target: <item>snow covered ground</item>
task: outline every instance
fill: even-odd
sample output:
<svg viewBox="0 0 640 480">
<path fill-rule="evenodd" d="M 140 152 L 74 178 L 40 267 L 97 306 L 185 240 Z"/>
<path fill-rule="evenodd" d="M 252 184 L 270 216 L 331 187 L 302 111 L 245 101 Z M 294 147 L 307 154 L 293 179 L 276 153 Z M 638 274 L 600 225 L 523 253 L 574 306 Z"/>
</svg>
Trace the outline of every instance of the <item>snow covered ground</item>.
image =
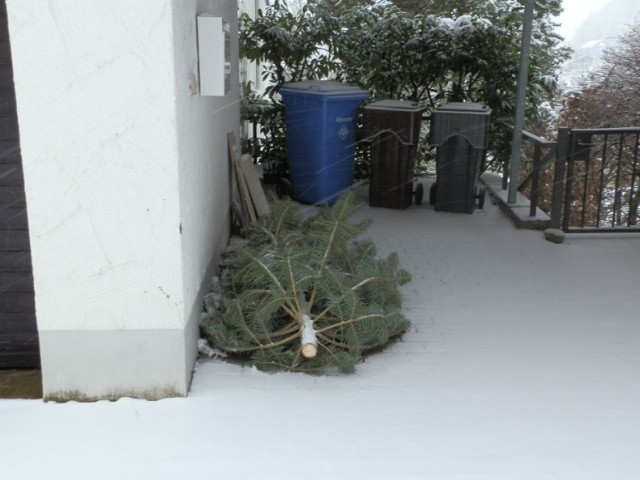
<svg viewBox="0 0 640 480">
<path fill-rule="evenodd" d="M 314 479 L 543 480 L 630 479 L 640 476 L 640 235 L 570 236 L 562 246 L 544 241 L 541 232 L 518 230 L 488 201 L 485 209 L 472 215 L 440 213 L 425 205 L 404 211 L 364 208 L 357 215 L 376 220 L 368 234 L 379 242 L 381 254 L 396 250 L 415 279 L 404 288 L 406 312 L 414 326 L 402 341 L 367 359 L 353 375 L 316 377 L 299 374 L 265 374 L 215 359 L 198 363 L 189 397 L 154 402 L 126 399 L 113 402 L 55 404 L 29 400 L 0 400 L 0 479 L 90 480 L 205 479 Z"/>
</svg>

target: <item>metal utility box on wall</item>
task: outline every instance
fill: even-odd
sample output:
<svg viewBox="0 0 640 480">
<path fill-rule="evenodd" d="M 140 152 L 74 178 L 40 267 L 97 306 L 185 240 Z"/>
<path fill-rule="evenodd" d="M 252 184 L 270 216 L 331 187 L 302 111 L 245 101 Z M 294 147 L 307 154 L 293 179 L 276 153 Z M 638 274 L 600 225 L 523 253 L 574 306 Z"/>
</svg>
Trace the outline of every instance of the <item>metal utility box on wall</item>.
<svg viewBox="0 0 640 480">
<path fill-rule="evenodd" d="M 204 96 L 223 96 L 230 92 L 231 51 L 230 27 L 228 22 L 219 17 L 205 14 L 197 16 L 198 53 L 199 61 L 199 76 L 200 94 Z"/>
</svg>

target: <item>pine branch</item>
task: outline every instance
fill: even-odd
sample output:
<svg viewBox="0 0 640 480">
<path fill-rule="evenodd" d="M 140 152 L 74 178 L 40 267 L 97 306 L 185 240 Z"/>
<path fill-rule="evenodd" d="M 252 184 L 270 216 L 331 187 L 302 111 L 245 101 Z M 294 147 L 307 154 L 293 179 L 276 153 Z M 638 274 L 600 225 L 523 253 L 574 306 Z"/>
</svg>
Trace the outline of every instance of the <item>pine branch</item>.
<svg viewBox="0 0 640 480">
<path fill-rule="evenodd" d="M 323 333 L 342 326 L 349 325 L 360 322 L 370 319 L 376 318 L 381 319 L 387 318 L 391 315 L 373 314 L 365 315 L 355 318 L 351 318 L 348 320 L 338 322 L 316 330 L 317 334 Z"/>
<path fill-rule="evenodd" d="M 376 280 L 378 277 L 371 277 L 366 279 L 365 279 L 360 282 L 356 285 L 344 291 L 344 293 L 337 300 L 344 300 L 349 293 L 354 293 L 361 287 L 372 281 Z M 327 308 L 317 315 L 315 317 L 316 321 L 320 319 L 324 316 L 331 310 L 328 306 Z"/>
<path fill-rule="evenodd" d="M 235 305 L 237 312 L 238 316 L 239 324 L 244 332 L 251 338 L 252 338 L 256 345 L 259 347 L 261 344 L 260 340 L 256 337 L 252 329 L 248 325 L 245 319 L 243 310 L 239 302 L 236 302 Z"/>
<path fill-rule="evenodd" d="M 340 223 L 337 221 L 335 221 L 332 228 L 327 246 L 323 255 L 321 264 L 323 267 L 326 263 L 335 241 L 338 230 Z M 347 208 L 347 201 L 337 203 L 339 204 L 335 206 L 340 209 L 340 219 Z"/>
<path fill-rule="evenodd" d="M 272 279 L 273 283 L 284 296 L 288 296 L 286 290 L 281 284 L 277 277 L 271 271 L 261 260 L 255 257 L 251 257 L 255 263 L 259 265 L 270 278 Z"/>
</svg>

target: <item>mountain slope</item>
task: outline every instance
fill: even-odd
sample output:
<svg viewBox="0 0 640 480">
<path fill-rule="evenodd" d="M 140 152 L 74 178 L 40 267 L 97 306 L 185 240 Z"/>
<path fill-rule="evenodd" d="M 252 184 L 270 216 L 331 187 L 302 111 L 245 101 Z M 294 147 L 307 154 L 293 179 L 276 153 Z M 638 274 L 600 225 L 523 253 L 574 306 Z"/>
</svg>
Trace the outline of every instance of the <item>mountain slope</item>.
<svg viewBox="0 0 640 480">
<path fill-rule="evenodd" d="M 571 89 L 577 86 L 580 77 L 592 70 L 597 63 L 603 49 L 614 45 L 619 35 L 628 30 L 635 21 L 640 21 L 640 2 L 636 0 L 611 0 L 599 9 L 591 13 L 577 30 L 568 43 L 574 50 L 574 55 L 564 64 L 561 76 L 561 83 L 565 89 Z"/>
</svg>

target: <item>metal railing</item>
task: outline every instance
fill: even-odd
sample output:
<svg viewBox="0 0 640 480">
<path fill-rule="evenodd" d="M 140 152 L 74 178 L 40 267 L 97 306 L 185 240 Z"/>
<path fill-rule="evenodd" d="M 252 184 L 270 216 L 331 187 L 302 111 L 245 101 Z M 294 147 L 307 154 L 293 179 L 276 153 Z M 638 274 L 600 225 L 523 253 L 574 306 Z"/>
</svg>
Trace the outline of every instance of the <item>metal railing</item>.
<svg viewBox="0 0 640 480">
<path fill-rule="evenodd" d="M 529 215 L 534 218 L 537 214 L 538 204 L 541 193 L 540 184 L 540 173 L 543 167 L 551 161 L 556 159 L 557 142 L 547 140 L 525 130 L 522 133 L 523 140 L 533 145 L 534 151 L 532 165 L 532 169 L 528 176 L 520 183 L 518 190 L 522 190 L 525 185 L 531 182 L 530 195 L 530 206 Z M 542 154 L 543 148 L 548 150 L 543 158 Z"/>
<path fill-rule="evenodd" d="M 541 199 L 546 207 L 541 209 L 550 215 L 552 227 L 575 233 L 590 232 L 640 232 L 640 151 L 640 127 L 626 128 L 576 129 L 559 128 L 556 141 L 549 141 L 524 130 L 523 137 L 525 144 L 533 146 L 533 157 L 531 171 L 519 185 L 519 189 L 528 188 L 530 200 L 530 216 L 535 218 Z M 541 171 L 545 180 L 541 183 Z M 548 169 L 553 162 L 553 170 Z"/>
<path fill-rule="evenodd" d="M 533 147 L 531 170 L 520 184 L 518 190 L 528 189 L 530 217 L 536 217 L 539 209 L 549 214 L 551 226 L 569 232 L 640 232 L 640 127 L 581 129 L 559 128 L 556 140 L 548 140 L 527 131 L 522 131 L 523 145 Z M 258 139 L 258 131 L 254 123 L 252 133 L 254 147 Z"/>
<path fill-rule="evenodd" d="M 565 232 L 640 232 L 638 223 L 640 199 L 639 191 L 640 169 L 639 149 L 640 139 L 640 127 L 626 128 L 580 129 L 560 129 L 558 140 L 558 160 L 556 164 L 556 183 L 562 184 L 564 192 L 561 198 L 554 199 L 554 207 L 556 202 L 562 202 L 561 227 Z"/>
</svg>

